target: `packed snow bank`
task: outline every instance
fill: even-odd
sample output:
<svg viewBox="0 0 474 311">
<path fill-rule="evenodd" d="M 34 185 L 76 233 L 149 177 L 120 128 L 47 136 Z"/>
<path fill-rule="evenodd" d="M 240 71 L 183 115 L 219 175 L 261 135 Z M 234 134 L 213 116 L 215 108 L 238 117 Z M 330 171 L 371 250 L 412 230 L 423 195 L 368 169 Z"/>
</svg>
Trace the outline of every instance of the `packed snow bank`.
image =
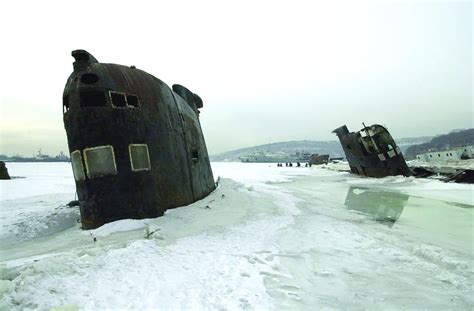
<svg viewBox="0 0 474 311">
<path fill-rule="evenodd" d="M 90 234 L 99 240 L 93 244 L 93 251 L 80 245 L 50 257 L 36 258 L 28 262 L 19 259 L 8 262 L 8 266 L 19 274 L 11 281 L 17 286 L 24 284 L 9 294 L 6 303 L 11 308 L 15 302 L 25 307 L 42 309 L 69 304 L 77 305 L 85 309 L 123 308 L 143 309 L 155 307 L 162 309 L 193 309 L 246 308 L 250 306 L 259 306 L 266 309 L 272 309 L 271 299 L 265 289 L 262 272 L 269 269 L 260 258 L 265 255 L 251 255 L 272 248 L 265 237 L 288 223 L 284 211 L 272 208 L 272 199 L 264 194 L 259 198 L 255 197 L 254 190 L 226 179 L 221 179 L 221 187 L 209 197 L 189 206 L 168 211 L 164 217 L 139 221 L 125 220 L 114 222 L 88 232 L 68 232 L 64 235 L 74 246 L 74 239 L 83 239 L 84 234 Z M 145 225 L 155 232 L 149 239 L 144 239 L 143 230 Z M 121 235 L 123 230 L 130 230 L 140 236 Z M 117 238 L 121 239 L 120 245 L 115 245 Z M 270 210 L 270 214 L 264 212 Z"/>
<path fill-rule="evenodd" d="M 3 245 L 0 251 L 0 290 L 3 294 L 0 309 L 48 309 L 53 307 L 78 308 L 82 310 L 113 309 L 234 309 L 257 310 L 286 309 L 311 310 L 325 308 L 340 309 L 468 309 L 473 305 L 472 288 L 474 275 L 473 250 L 473 205 L 465 203 L 473 195 L 470 187 L 454 187 L 437 181 L 417 182 L 409 178 L 372 179 L 318 168 L 282 168 L 265 164 L 213 163 L 214 176 L 221 176 L 220 187 L 208 197 L 191 205 L 167 211 L 162 218 L 139 220 L 121 220 L 91 231 L 80 231 L 78 223 L 48 235 L 34 234 L 13 244 Z M 24 209 L 25 213 L 16 215 L 8 227 L 14 231 L 21 219 L 28 223 L 27 210 L 38 211 L 37 217 L 42 223 L 41 210 L 47 215 L 51 210 L 28 197 L 8 201 Z M 65 202 L 54 201 L 55 194 L 44 193 L 51 206 Z M 456 192 L 457 201 L 448 200 L 452 191 Z M 390 215 L 390 221 L 380 221 L 386 215 Z M 445 192 L 441 201 L 438 192 Z"/>
<path fill-rule="evenodd" d="M 288 182 L 295 178 L 309 175 L 313 172 L 310 168 L 302 167 L 277 167 L 277 163 L 250 163 L 228 162 L 213 162 L 212 167 L 214 176 L 218 176 L 226 178 L 230 178 L 236 181 L 248 185 L 252 185 L 266 183 L 277 183 Z"/>
<path fill-rule="evenodd" d="M 151 219 L 143 219 L 139 220 L 133 219 L 123 219 L 125 220 L 120 220 L 109 223 L 102 226 L 96 229 L 92 230 L 83 230 L 83 234 L 99 237 L 105 237 L 117 232 L 130 231 L 145 228 L 149 222 L 150 223 Z"/>
</svg>

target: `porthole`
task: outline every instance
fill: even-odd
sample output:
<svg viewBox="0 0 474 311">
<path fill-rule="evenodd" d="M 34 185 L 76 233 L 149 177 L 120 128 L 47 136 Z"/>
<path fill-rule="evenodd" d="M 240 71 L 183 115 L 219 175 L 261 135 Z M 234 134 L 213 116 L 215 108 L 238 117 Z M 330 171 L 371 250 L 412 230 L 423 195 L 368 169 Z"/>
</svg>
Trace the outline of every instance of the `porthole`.
<svg viewBox="0 0 474 311">
<path fill-rule="evenodd" d="M 81 76 L 81 82 L 85 84 L 92 84 L 96 83 L 99 79 L 99 78 L 96 74 L 92 73 L 87 73 Z"/>
</svg>

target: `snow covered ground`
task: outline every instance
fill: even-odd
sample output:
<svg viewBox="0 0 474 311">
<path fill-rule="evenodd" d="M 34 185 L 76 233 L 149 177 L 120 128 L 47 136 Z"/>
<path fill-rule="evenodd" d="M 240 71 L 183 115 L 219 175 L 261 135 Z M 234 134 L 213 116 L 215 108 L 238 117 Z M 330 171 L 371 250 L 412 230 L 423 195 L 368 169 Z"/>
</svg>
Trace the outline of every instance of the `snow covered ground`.
<svg viewBox="0 0 474 311">
<path fill-rule="evenodd" d="M 88 231 L 80 230 L 78 209 L 65 206 L 76 196 L 69 163 L 8 163 L 9 174 L 18 178 L 0 182 L 0 310 L 49 309 L 76 310 L 167 309 L 216 310 L 416 309 L 471 309 L 474 304 L 473 292 L 474 270 L 473 185 L 446 184 L 436 180 L 395 177 L 379 179 L 365 178 L 319 167 L 303 168 L 278 167 L 272 164 L 213 163 L 214 175 L 222 177 L 219 188 L 207 198 L 188 206 L 168 211 L 163 217 L 143 220 L 122 220 Z"/>
</svg>

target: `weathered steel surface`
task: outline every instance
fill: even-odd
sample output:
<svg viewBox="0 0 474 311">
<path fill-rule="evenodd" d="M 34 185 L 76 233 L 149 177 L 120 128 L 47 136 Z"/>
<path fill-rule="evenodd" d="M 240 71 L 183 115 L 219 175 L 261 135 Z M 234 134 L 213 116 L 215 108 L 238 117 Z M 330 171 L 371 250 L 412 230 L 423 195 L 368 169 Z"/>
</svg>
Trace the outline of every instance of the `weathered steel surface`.
<svg viewBox="0 0 474 311">
<path fill-rule="evenodd" d="M 63 96 L 64 121 L 70 153 L 75 152 L 76 164 L 75 172 L 76 186 L 79 202 L 83 229 L 95 228 L 105 223 L 119 219 L 132 218 L 137 219 L 160 216 L 168 209 L 189 204 L 204 197 L 214 190 L 215 186 L 205 142 L 198 116 L 202 103 L 201 98 L 184 87 L 175 84 L 172 90 L 163 82 L 151 75 L 134 67 L 100 63 L 86 51 L 76 50 L 71 53 L 75 59 L 73 72 L 67 81 Z M 116 173 L 97 177 L 89 177 L 84 148 L 111 146 L 113 150 Z M 148 147 L 149 167 L 142 170 L 133 170 L 131 145 Z M 115 94 L 119 99 L 126 98 L 126 104 L 114 99 Z"/>
<path fill-rule="evenodd" d="M 368 127 L 364 126 L 362 130 L 358 132 L 349 132 L 345 125 L 332 131 L 337 134 L 350 166 L 351 172 L 360 175 L 374 177 L 383 177 L 391 175 L 399 175 L 410 176 L 411 173 L 400 150 L 386 128 L 376 124 Z"/>
</svg>

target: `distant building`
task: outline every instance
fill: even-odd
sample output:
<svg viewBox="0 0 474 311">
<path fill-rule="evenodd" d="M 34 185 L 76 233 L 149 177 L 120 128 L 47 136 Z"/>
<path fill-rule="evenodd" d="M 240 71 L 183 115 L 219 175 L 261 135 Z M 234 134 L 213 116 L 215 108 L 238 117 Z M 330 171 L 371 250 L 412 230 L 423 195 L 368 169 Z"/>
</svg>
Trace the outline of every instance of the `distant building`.
<svg viewBox="0 0 474 311">
<path fill-rule="evenodd" d="M 417 160 L 427 162 L 445 162 L 455 160 L 460 160 L 469 159 L 473 158 L 473 146 L 467 146 L 463 147 L 460 147 L 446 150 L 429 152 L 417 155 L 416 158 Z"/>
</svg>

